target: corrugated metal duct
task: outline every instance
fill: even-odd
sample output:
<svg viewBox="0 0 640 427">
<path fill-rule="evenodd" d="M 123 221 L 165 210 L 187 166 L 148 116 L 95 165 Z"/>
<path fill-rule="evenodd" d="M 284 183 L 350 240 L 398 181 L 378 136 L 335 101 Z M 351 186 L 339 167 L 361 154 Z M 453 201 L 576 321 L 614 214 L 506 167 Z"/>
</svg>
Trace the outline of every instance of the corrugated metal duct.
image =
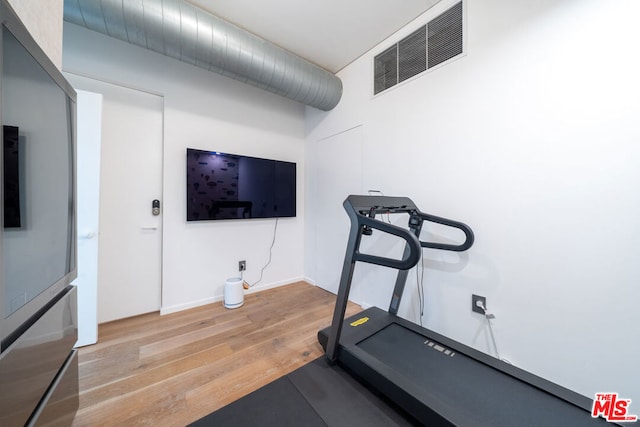
<svg viewBox="0 0 640 427">
<path fill-rule="evenodd" d="M 64 0 L 64 20 L 104 34 L 255 86 L 324 111 L 330 110 L 336 106 L 342 96 L 342 81 L 331 73 L 273 44 L 182 0 Z"/>
</svg>

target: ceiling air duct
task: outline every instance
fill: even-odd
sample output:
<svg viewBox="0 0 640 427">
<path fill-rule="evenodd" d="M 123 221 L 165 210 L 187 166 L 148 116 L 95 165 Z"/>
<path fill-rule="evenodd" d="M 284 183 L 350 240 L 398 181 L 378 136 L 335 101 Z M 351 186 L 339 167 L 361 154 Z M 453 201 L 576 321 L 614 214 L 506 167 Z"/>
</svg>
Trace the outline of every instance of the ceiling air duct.
<svg viewBox="0 0 640 427">
<path fill-rule="evenodd" d="M 215 72 L 325 111 L 330 110 L 336 106 L 342 96 L 342 81 L 331 73 L 271 43 L 182 0 L 64 0 L 64 20 L 205 69 Z"/>
</svg>

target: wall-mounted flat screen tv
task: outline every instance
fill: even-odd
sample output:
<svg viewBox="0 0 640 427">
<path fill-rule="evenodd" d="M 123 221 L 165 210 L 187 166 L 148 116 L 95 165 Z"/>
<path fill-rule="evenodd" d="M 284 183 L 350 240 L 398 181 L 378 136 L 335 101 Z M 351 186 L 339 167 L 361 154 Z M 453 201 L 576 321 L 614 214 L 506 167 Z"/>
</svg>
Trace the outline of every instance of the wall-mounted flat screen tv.
<svg viewBox="0 0 640 427">
<path fill-rule="evenodd" d="M 287 217 L 296 217 L 296 163 L 187 148 L 186 174 L 187 188 L 187 221 Z"/>
</svg>

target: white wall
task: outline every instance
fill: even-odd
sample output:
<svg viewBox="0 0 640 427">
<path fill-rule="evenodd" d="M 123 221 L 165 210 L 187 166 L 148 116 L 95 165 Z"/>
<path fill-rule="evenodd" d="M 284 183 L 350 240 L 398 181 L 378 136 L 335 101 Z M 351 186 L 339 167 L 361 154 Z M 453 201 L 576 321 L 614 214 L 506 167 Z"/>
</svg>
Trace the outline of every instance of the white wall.
<svg viewBox="0 0 640 427">
<path fill-rule="evenodd" d="M 63 22 L 63 0 L 8 0 L 10 4 L 27 28 L 34 39 L 56 66 L 60 69 L 62 65 L 62 44 Z"/>
<path fill-rule="evenodd" d="M 303 277 L 304 159 L 304 107 L 294 102 L 235 81 L 70 24 L 65 23 L 63 66 L 65 71 L 83 75 L 163 95 L 165 100 L 164 129 L 162 312 L 166 313 L 222 299 L 225 278 L 237 276 L 238 260 L 247 260 L 246 281 L 256 282 L 261 268 L 267 260 L 275 219 L 186 223 L 186 148 L 188 147 L 298 162 L 298 205 L 296 218 L 280 219 L 271 264 L 265 271 L 261 284 L 252 289 L 257 290 L 298 280 Z"/>
<path fill-rule="evenodd" d="M 639 59 L 636 54 L 640 31 L 636 21 L 640 8 L 637 1 L 558 0 L 506 2 L 497 0 L 467 1 L 467 55 L 373 98 L 372 57 L 452 4 L 446 0 L 340 72 L 345 94 L 338 107 L 328 113 L 306 109 L 307 146 L 320 146 L 327 137 L 361 125 L 363 134 L 361 174 L 354 178 L 338 169 L 330 170 L 334 181 L 342 175 L 356 187 L 381 190 L 388 195 L 409 195 L 424 211 L 469 223 L 476 235 L 476 245 L 463 255 L 425 251 L 426 308 L 423 319 L 425 326 L 493 355 L 485 319 L 469 310 L 472 292 L 487 296 L 489 309 L 497 316 L 493 323 L 501 355 L 517 365 L 593 398 L 595 391 L 613 390 L 630 399 L 640 399 L 640 347 L 634 329 L 640 323 L 638 242 L 640 238 L 640 167 L 640 101 Z M 362 302 L 387 308 L 395 275 L 376 266 L 358 265 L 355 280 Z M 314 244 L 322 220 L 309 209 L 306 227 L 306 274 L 317 282 L 317 266 L 325 261 Z M 415 273 L 411 271 L 401 314 L 417 321 Z M 325 170 L 341 149 L 328 146 L 323 156 L 308 156 L 307 170 Z M 320 184 L 324 177 L 309 174 L 308 189 Z M 318 203 L 317 193 L 308 193 L 308 207 Z M 339 223 L 342 212 L 324 220 Z M 385 250 L 396 253 L 397 247 L 383 242 Z M 342 200 L 347 194 L 334 194 Z"/>
</svg>

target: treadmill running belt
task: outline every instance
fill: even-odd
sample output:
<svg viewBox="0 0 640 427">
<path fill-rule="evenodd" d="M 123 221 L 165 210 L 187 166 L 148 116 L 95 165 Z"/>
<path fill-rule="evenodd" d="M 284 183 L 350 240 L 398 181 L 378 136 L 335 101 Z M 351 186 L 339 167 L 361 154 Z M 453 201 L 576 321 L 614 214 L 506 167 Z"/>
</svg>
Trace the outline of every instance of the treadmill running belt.
<svg viewBox="0 0 640 427">
<path fill-rule="evenodd" d="M 446 409 L 447 414 L 452 414 L 450 419 L 455 425 L 486 426 L 514 425 L 521 426 L 579 426 L 606 423 L 603 419 L 593 419 L 583 410 L 567 403 L 543 391 L 459 353 L 456 353 L 429 339 L 396 323 L 393 323 L 356 345 L 358 347 L 389 367 L 423 390 L 425 399 Z"/>
</svg>

